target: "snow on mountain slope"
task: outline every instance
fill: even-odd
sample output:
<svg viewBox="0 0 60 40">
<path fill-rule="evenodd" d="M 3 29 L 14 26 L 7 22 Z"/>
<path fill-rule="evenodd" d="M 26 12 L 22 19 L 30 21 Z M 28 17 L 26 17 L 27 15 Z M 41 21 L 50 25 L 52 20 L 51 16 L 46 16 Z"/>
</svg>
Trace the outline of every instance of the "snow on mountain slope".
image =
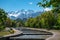
<svg viewBox="0 0 60 40">
<path fill-rule="evenodd" d="M 6 15 L 10 18 L 14 20 L 18 18 L 22 19 L 22 21 L 25 17 L 27 19 L 31 17 L 35 17 L 41 14 L 43 12 L 37 11 L 39 12 L 36 12 L 32 10 L 27 10 L 21 9 L 23 10 L 14 11 L 8 12 L 8 15 Z"/>
</svg>

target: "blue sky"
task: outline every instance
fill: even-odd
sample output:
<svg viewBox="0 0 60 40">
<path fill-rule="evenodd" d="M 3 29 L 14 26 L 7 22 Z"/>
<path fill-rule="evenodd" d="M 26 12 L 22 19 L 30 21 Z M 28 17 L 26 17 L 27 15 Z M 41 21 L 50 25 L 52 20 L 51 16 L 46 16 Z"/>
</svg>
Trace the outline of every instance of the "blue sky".
<svg viewBox="0 0 60 40">
<path fill-rule="evenodd" d="M 0 0 L 0 8 L 2 8 L 6 11 L 14 11 L 23 9 L 27 10 L 31 9 L 30 10 L 38 11 L 42 11 L 43 10 L 42 7 L 38 7 L 37 3 L 43 0 Z"/>
</svg>

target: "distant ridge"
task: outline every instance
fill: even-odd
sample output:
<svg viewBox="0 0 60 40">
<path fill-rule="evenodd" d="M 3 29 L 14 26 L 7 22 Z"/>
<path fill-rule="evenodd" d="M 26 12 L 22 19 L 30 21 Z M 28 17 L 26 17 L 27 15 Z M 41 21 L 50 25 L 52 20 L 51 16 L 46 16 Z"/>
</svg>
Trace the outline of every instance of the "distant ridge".
<svg viewBox="0 0 60 40">
<path fill-rule="evenodd" d="M 37 16 L 41 14 L 43 12 L 39 11 L 37 12 L 36 10 L 36 12 L 32 10 L 27 10 L 21 9 L 23 10 L 14 11 L 8 12 L 8 15 L 7 16 L 11 19 L 15 20 L 19 18 L 22 20 L 27 19 L 31 17 L 32 17 L 32 18 Z"/>
</svg>

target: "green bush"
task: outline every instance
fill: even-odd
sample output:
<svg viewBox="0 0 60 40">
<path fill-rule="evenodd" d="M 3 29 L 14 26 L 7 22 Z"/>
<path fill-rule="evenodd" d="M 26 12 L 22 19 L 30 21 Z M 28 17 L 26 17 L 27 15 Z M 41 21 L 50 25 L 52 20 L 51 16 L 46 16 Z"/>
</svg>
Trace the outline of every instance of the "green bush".
<svg viewBox="0 0 60 40">
<path fill-rule="evenodd" d="M 2 9 L 0 7 L 0 31 L 4 29 L 5 27 L 5 22 L 7 17 L 6 12 Z"/>
<path fill-rule="evenodd" d="M 60 30 L 60 26 L 54 26 L 54 29 L 59 30 Z"/>
<path fill-rule="evenodd" d="M 52 29 L 60 29 L 60 14 L 57 14 L 57 16 L 55 15 L 56 14 L 51 11 L 47 12 L 42 13 L 40 16 L 39 16 L 35 18 L 31 18 L 29 19 L 25 22 L 25 26 L 30 27 L 39 28 Z M 53 26 L 57 25 L 56 26 L 56 27 Z"/>
<path fill-rule="evenodd" d="M 14 33 L 15 31 L 12 29 L 9 30 L 10 33 Z"/>
<path fill-rule="evenodd" d="M 0 26 L 0 31 L 4 30 L 6 28 L 4 26 Z"/>
</svg>

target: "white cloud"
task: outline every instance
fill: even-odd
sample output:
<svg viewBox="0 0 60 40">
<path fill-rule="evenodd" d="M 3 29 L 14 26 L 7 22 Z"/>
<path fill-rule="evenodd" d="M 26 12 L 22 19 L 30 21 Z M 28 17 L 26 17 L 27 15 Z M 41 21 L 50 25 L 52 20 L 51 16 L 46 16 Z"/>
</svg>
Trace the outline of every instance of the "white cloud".
<svg viewBox="0 0 60 40">
<path fill-rule="evenodd" d="M 46 8 L 43 10 L 48 11 L 52 10 L 50 9 L 52 8 Z"/>
<path fill-rule="evenodd" d="M 32 3 L 34 2 L 29 2 L 30 5 L 34 4 Z"/>
</svg>

